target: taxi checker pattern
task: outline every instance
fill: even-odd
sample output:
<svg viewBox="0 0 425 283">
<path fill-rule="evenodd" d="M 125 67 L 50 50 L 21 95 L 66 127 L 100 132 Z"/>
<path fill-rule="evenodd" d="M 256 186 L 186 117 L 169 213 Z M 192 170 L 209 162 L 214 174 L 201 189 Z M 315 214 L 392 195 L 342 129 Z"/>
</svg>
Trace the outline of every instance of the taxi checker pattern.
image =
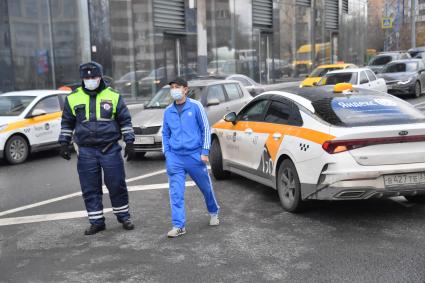
<svg viewBox="0 0 425 283">
<path fill-rule="evenodd" d="M 223 178 L 228 171 L 241 175 L 279 190 L 281 179 L 294 176 L 285 193 L 289 200 L 281 201 L 284 208 L 295 212 L 304 199 L 363 199 L 373 197 L 386 197 L 394 195 L 403 195 L 412 200 L 416 194 L 416 200 L 425 194 L 425 183 L 408 184 L 394 191 L 389 189 L 388 183 L 393 182 L 392 174 L 405 174 L 413 172 L 415 176 L 425 172 L 425 116 L 409 104 L 390 95 L 370 90 L 352 90 L 348 93 L 336 92 L 333 86 L 305 89 L 304 88 L 290 92 L 271 91 L 258 96 L 239 113 L 236 120 L 229 122 L 222 120 L 213 126 L 213 144 L 211 162 L 213 173 L 217 178 Z M 286 123 L 266 122 L 266 117 L 243 120 L 244 111 L 262 100 L 286 102 L 294 107 L 301 116 L 301 124 L 291 123 L 291 116 Z M 362 124 L 354 127 L 350 126 L 350 120 L 340 121 L 338 116 L 330 111 L 331 106 L 343 113 L 360 113 L 357 117 Z M 371 124 L 373 120 L 365 116 L 375 114 L 374 119 L 389 120 L 389 124 Z M 400 131 L 408 131 L 410 136 L 399 136 Z M 399 124 L 392 122 L 393 117 L 401 119 Z M 321 107 L 321 116 L 315 111 Z M 387 118 L 382 113 L 390 113 Z M 387 152 L 392 152 L 392 157 L 388 156 Z M 301 91 L 305 96 L 296 94 Z M 324 98 L 326 103 L 320 103 Z"/>
</svg>

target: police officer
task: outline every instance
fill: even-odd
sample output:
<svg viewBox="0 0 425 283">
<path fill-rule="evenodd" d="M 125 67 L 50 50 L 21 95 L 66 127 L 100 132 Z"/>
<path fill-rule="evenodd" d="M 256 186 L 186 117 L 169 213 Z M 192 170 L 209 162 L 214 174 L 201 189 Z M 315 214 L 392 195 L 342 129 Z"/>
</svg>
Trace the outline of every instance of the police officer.
<svg viewBox="0 0 425 283">
<path fill-rule="evenodd" d="M 210 128 L 205 111 L 201 103 L 195 100 L 186 97 L 188 90 L 188 84 L 183 78 L 179 77 L 170 82 L 170 93 L 175 102 L 166 108 L 164 114 L 162 135 L 163 139 L 163 152 L 166 158 L 166 165 L 170 186 L 169 190 L 171 207 L 171 213 L 173 228 L 168 232 L 167 236 L 171 238 L 177 237 L 186 233 L 185 224 L 185 209 L 184 198 L 186 174 L 189 174 L 203 194 L 210 217 L 209 225 L 214 226 L 219 225 L 219 219 L 218 217 L 219 207 L 216 200 L 206 164 L 208 161 L 208 157 L 210 146 Z"/>
<path fill-rule="evenodd" d="M 125 173 L 123 161 L 121 154 L 122 147 L 117 142 L 123 137 L 126 144 L 124 157 L 129 161 L 133 158 L 134 154 L 133 144 L 134 140 L 134 134 L 129 111 L 120 94 L 106 85 L 103 76 L 102 66 L 94 61 L 80 65 L 80 76 L 82 80 L 82 86 L 74 90 L 65 100 L 59 142 L 61 146 L 61 156 L 67 160 L 71 159 L 70 143 L 72 138 L 78 147 L 78 161 L 77 165 L 82 193 L 91 226 L 85 230 L 85 235 L 95 234 L 105 229 L 105 219 L 103 215 L 102 192 L 102 168 L 104 176 L 104 181 L 109 193 L 113 211 L 118 220 L 126 230 L 134 229 L 129 212 L 129 201 L 125 178 Z"/>
</svg>

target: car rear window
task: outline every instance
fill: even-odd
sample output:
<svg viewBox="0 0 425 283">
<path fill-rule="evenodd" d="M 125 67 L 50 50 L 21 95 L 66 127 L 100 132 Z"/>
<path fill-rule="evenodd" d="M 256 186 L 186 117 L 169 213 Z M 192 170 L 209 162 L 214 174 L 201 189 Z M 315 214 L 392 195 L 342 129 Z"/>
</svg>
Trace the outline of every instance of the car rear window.
<svg viewBox="0 0 425 283">
<path fill-rule="evenodd" d="M 408 103 L 396 98 L 389 96 L 361 95 L 350 95 L 350 96 L 326 98 L 312 102 L 316 112 L 324 121 L 337 126 L 351 127 L 366 126 L 389 125 L 425 122 L 425 115 Z"/>
<path fill-rule="evenodd" d="M 384 65 L 392 61 L 392 57 L 390 56 L 379 56 L 374 58 L 373 58 L 369 64 L 370 65 L 374 65 L 378 66 L 380 65 Z"/>
<path fill-rule="evenodd" d="M 321 80 L 318 84 L 319 85 L 334 85 L 340 83 L 346 83 L 357 84 L 357 72 L 345 72 L 347 73 L 342 73 L 326 74 Z"/>
</svg>

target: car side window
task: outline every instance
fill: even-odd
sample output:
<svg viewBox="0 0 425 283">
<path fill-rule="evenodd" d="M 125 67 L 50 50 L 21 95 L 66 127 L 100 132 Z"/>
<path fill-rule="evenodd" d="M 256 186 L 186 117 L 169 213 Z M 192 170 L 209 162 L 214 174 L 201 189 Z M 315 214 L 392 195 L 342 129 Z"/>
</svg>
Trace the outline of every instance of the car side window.
<svg viewBox="0 0 425 283">
<path fill-rule="evenodd" d="M 284 101 L 273 101 L 269 106 L 265 118 L 265 122 L 279 124 L 283 124 L 297 126 L 302 126 L 303 123 L 301 115 L 298 108 L 294 103 L 288 101 L 282 102 Z"/>
<path fill-rule="evenodd" d="M 224 86 L 229 100 L 235 100 L 240 98 L 239 87 L 238 85 L 234 84 L 225 84 Z"/>
<path fill-rule="evenodd" d="M 363 70 L 360 74 L 360 84 L 364 84 L 369 82 L 369 81 L 368 77 L 367 77 L 365 72 Z"/>
<path fill-rule="evenodd" d="M 366 70 L 366 72 L 368 76 L 370 81 L 375 81 L 377 79 L 375 75 L 372 71 L 368 70 Z"/>
<path fill-rule="evenodd" d="M 290 118 L 291 112 L 291 104 L 289 103 L 285 103 L 274 101 L 270 104 L 265 117 L 265 122 L 279 124 L 288 124 L 288 122 Z"/>
<path fill-rule="evenodd" d="M 38 102 L 35 106 L 32 111 L 37 110 L 42 110 L 46 112 L 47 114 L 52 113 L 58 112 L 62 111 L 60 105 L 59 100 L 57 95 L 53 95 L 55 96 L 51 96 L 44 98 Z"/>
<path fill-rule="evenodd" d="M 217 99 L 221 102 L 225 102 L 226 100 L 225 95 L 223 90 L 222 85 L 212 85 L 214 86 L 210 86 L 208 90 L 207 99 L 212 99 L 216 98 Z"/>
<path fill-rule="evenodd" d="M 263 119 L 267 104 L 268 104 L 268 100 L 261 100 L 259 101 L 253 102 L 253 103 L 249 105 L 240 112 L 237 117 L 237 120 L 242 121 L 262 121 Z"/>
</svg>

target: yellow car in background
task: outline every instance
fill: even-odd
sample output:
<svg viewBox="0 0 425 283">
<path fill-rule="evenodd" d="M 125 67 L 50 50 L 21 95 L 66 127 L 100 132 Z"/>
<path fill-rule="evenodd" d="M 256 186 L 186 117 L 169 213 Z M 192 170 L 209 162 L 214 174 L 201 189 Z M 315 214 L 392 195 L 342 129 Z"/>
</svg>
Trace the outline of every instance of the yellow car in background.
<svg viewBox="0 0 425 283">
<path fill-rule="evenodd" d="M 357 68 L 357 66 L 353 64 L 343 63 L 336 63 L 338 64 L 333 64 L 321 65 L 316 68 L 312 72 L 306 79 L 301 82 L 300 87 L 309 87 L 313 86 L 320 81 L 323 76 L 330 71 L 339 70 L 350 68 Z"/>
</svg>

